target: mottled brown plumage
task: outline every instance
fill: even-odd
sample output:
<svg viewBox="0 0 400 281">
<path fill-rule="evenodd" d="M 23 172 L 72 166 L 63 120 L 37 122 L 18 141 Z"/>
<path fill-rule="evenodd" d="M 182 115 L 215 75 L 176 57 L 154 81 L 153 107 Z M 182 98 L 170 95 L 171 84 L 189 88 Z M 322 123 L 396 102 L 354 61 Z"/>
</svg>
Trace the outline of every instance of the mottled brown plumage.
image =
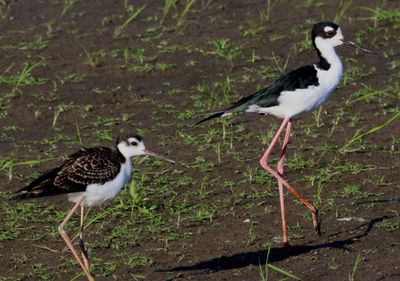
<svg viewBox="0 0 400 281">
<path fill-rule="evenodd" d="M 46 172 L 27 186 L 17 191 L 18 192 L 27 191 L 16 196 L 15 199 L 25 199 L 62 194 L 85 191 L 88 185 L 93 184 L 102 184 L 115 178 L 120 171 L 121 164 L 126 161 L 123 155 L 117 150 L 113 150 L 106 147 L 93 147 L 95 148 L 83 149 L 71 155 L 59 166 L 51 170 Z"/>
</svg>

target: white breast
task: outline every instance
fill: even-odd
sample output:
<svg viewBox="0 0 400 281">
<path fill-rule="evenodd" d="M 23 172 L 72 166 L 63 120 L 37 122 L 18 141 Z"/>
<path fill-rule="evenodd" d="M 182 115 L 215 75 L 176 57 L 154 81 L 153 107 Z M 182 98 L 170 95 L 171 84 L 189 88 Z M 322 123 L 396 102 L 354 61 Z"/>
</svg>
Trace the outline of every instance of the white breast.
<svg viewBox="0 0 400 281">
<path fill-rule="evenodd" d="M 84 206 L 92 206 L 99 205 L 115 197 L 128 180 L 131 174 L 131 165 L 130 161 L 125 161 L 127 162 L 121 165 L 121 169 L 119 173 L 116 178 L 103 184 L 92 184 L 88 186 L 85 192 L 81 193 L 77 193 L 69 194 L 68 200 L 72 202 L 76 202 L 79 196 L 83 194 L 86 198 L 82 204 Z"/>
</svg>

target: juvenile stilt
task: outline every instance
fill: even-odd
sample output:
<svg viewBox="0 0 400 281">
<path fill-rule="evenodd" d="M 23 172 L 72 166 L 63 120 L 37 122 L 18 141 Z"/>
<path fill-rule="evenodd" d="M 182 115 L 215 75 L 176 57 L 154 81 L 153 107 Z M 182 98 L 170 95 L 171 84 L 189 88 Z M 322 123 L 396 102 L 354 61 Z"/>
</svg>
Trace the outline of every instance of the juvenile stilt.
<svg viewBox="0 0 400 281">
<path fill-rule="evenodd" d="M 94 280 L 90 268 L 90 263 L 87 249 L 84 242 L 84 213 L 85 207 L 97 206 L 115 197 L 128 180 L 131 174 L 131 158 L 136 156 L 145 155 L 156 157 L 175 163 L 175 162 L 151 151 L 146 148 L 142 139 L 139 135 L 133 134 L 122 137 L 119 137 L 116 143 L 116 148 L 101 147 L 85 148 L 78 151 L 68 157 L 68 159 L 58 166 L 44 173 L 28 185 L 17 191 L 14 199 L 20 200 L 50 196 L 68 193 L 68 200 L 74 203 L 73 207 L 58 228 L 60 234 L 68 247 L 83 270 L 89 281 Z M 81 255 L 78 254 L 64 228 L 80 206 L 80 222 L 79 245 Z"/>
</svg>

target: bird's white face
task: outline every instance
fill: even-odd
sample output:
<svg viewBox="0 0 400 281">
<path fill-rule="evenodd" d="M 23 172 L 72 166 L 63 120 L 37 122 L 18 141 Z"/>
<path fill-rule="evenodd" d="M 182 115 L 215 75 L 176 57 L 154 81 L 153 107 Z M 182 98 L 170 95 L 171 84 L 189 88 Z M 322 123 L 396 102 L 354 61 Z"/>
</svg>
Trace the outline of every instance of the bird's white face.
<svg viewBox="0 0 400 281">
<path fill-rule="evenodd" d="M 315 42 L 317 47 L 322 50 L 323 49 L 331 47 L 335 47 L 344 44 L 344 38 L 341 30 L 339 27 L 336 31 L 333 27 L 329 26 L 325 26 L 323 30 L 323 34 L 320 35 L 315 38 Z"/>
<path fill-rule="evenodd" d="M 128 139 L 120 141 L 117 146 L 119 151 L 127 158 L 130 158 L 136 156 L 142 155 L 146 155 L 147 153 L 144 143 L 142 140 L 135 137 L 129 137 Z"/>
<path fill-rule="evenodd" d="M 336 30 L 333 28 L 329 26 L 325 26 L 327 27 L 324 27 L 324 30 L 326 38 L 323 39 L 327 41 L 334 47 L 344 44 L 343 43 L 344 36 L 343 35 L 340 27 Z"/>
<path fill-rule="evenodd" d="M 128 159 L 135 156 L 146 155 L 154 157 L 168 161 L 172 163 L 175 163 L 175 161 L 169 159 L 163 156 L 157 154 L 145 148 L 144 142 L 143 141 L 141 137 L 137 136 L 131 136 L 124 140 L 120 140 L 117 145 L 117 147 L 120 152 L 124 157 Z"/>
</svg>

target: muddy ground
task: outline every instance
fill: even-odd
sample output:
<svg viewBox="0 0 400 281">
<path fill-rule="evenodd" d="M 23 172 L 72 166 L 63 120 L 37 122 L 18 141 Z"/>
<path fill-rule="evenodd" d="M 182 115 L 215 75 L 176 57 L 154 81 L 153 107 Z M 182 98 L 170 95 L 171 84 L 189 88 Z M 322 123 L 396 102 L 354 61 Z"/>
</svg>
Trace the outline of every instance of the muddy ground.
<svg viewBox="0 0 400 281">
<path fill-rule="evenodd" d="M 399 120 L 400 12 L 398 1 L 352 1 L 349 7 L 336 1 L 193 1 L 179 1 L 167 11 L 163 1 L 44 1 L 11 0 L 1 1 L 0 38 L 0 186 L 1 194 L 0 233 L 0 280 L 86 280 L 58 235 L 56 228 L 72 205 L 61 199 L 21 203 L 9 201 L 11 194 L 82 146 L 112 145 L 120 133 L 140 132 L 148 147 L 178 161 L 177 165 L 149 159 L 135 160 L 133 181 L 109 205 L 91 209 L 87 216 L 86 238 L 96 280 L 296 280 L 399 280 L 400 220 L 399 212 L 400 182 L 398 178 L 400 138 Z M 380 55 L 368 55 L 348 47 L 337 48 L 345 64 L 345 75 L 341 85 L 319 112 L 305 114 L 295 121 L 287 157 L 286 179 L 319 208 L 322 221 L 322 238 L 313 235 L 309 212 L 287 192 L 286 200 L 291 249 L 282 248 L 279 206 L 276 182 L 257 165 L 280 121 L 274 117 L 249 114 L 192 127 L 206 113 L 219 109 L 267 84 L 283 72 L 316 60 L 310 41 L 310 30 L 314 22 L 338 19 L 346 38 L 376 50 Z M 68 228 L 72 237 L 79 230 L 76 217 Z M 125 25 L 127 19 L 138 11 L 137 16 Z"/>
</svg>

